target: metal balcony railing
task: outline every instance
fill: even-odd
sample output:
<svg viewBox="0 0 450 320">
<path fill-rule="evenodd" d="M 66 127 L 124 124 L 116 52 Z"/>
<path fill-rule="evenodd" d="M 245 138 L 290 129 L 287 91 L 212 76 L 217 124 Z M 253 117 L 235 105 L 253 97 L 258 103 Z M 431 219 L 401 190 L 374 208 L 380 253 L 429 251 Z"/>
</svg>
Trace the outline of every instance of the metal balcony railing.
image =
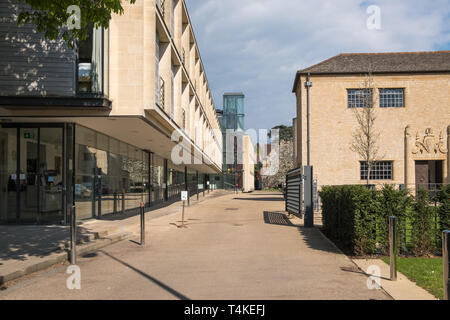
<svg viewBox="0 0 450 320">
<path fill-rule="evenodd" d="M 186 53 L 184 47 L 182 50 L 182 63 L 185 64 L 186 58 Z"/>
<path fill-rule="evenodd" d="M 161 14 L 164 19 L 165 17 L 165 0 L 157 0 L 157 2 L 156 2 Z"/>
<path fill-rule="evenodd" d="M 163 110 L 165 106 L 165 81 L 160 76 L 159 85 L 159 102 L 158 100 L 159 105 Z"/>
</svg>

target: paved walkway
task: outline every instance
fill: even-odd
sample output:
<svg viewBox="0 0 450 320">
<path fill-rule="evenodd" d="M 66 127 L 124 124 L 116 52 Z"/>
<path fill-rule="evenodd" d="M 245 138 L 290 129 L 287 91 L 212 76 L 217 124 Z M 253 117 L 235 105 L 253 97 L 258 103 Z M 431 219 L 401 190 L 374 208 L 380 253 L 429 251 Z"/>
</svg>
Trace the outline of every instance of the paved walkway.
<svg viewBox="0 0 450 320">
<path fill-rule="evenodd" d="M 2 225 L 0 229 L 0 284 L 42 269 L 68 259 L 68 249 L 70 245 L 70 228 L 66 226 L 38 226 L 28 225 L 24 226 Z M 102 220 L 95 220 L 79 221 L 78 226 L 78 231 L 79 253 L 88 252 L 121 240 L 139 232 L 140 220 L 137 209 L 123 214 L 104 216 Z M 157 207 L 146 213 L 146 220 L 150 221 L 166 215 L 177 213 L 181 210 L 181 201 Z M 209 193 L 205 192 L 205 197 L 200 193 L 198 202 L 196 196 L 191 197 L 191 202 L 194 207 L 206 199 L 210 199 L 231 193 L 226 191 L 216 191 Z"/>
<path fill-rule="evenodd" d="M 180 228 L 180 212 L 148 221 L 147 230 L 147 246 L 143 248 L 131 241 L 124 241 L 110 246 L 80 259 L 78 264 L 81 269 L 81 290 L 70 291 L 66 287 L 66 266 L 55 268 L 12 284 L 0 291 L 0 299 L 206 299 L 210 300 L 233 299 L 241 300 L 250 299 L 325 299 L 350 299 L 354 300 L 381 299 L 391 299 L 382 291 L 367 290 L 367 279 L 347 257 L 341 253 L 316 229 L 304 229 L 300 219 L 287 220 L 281 211 L 284 207 L 281 194 L 256 192 L 251 194 L 228 195 L 208 200 L 186 211 L 187 228 Z"/>
</svg>

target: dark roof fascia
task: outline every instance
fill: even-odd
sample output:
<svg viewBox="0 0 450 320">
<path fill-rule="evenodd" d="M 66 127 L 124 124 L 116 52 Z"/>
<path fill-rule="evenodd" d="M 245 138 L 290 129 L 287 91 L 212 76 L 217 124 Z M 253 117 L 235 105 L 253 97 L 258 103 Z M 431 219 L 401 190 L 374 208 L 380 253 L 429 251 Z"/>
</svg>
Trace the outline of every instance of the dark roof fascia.
<svg viewBox="0 0 450 320">
<path fill-rule="evenodd" d="M 59 97 L 36 97 L 14 96 L 0 96 L 0 107 L 11 109 L 28 109 L 51 108 L 89 109 L 102 110 L 112 110 L 112 102 L 104 96 L 93 95 L 91 96 Z"/>
<path fill-rule="evenodd" d="M 295 93 L 301 76 L 307 76 L 308 74 L 311 76 L 356 76 L 354 75 L 362 76 L 368 73 L 354 72 L 345 72 L 327 73 L 323 73 L 305 72 L 301 70 L 296 73 L 293 89 L 293 93 Z M 418 74 L 424 75 L 429 74 L 450 74 L 450 70 L 434 70 L 432 71 L 405 71 L 383 72 L 371 72 L 372 75 L 400 75 L 411 74 L 409 75 Z"/>
</svg>

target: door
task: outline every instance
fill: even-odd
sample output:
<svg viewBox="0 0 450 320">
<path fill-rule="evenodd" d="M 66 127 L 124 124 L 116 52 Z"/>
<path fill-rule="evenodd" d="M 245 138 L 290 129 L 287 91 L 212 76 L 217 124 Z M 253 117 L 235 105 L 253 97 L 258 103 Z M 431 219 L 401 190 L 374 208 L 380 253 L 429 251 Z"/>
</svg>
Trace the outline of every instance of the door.
<svg viewBox="0 0 450 320">
<path fill-rule="evenodd" d="M 416 161 L 415 172 L 416 181 L 415 179 L 416 187 L 417 188 L 423 188 L 428 189 L 429 183 L 429 162 L 427 161 Z"/>
<path fill-rule="evenodd" d="M 14 223 L 18 220 L 17 211 L 17 197 L 18 193 L 17 182 L 17 128 L 0 128 L 0 222 L 7 223 Z"/>
<path fill-rule="evenodd" d="M 39 170 L 39 193 L 37 201 L 39 205 L 39 222 L 50 223 L 62 223 L 64 219 L 62 208 L 63 194 L 63 187 L 64 183 L 63 178 L 63 128 L 40 128 Z"/>
<path fill-rule="evenodd" d="M 39 153 L 43 151 L 39 149 L 39 133 L 37 128 L 21 128 L 19 137 L 20 141 L 20 168 L 19 172 L 20 190 L 20 222 L 25 223 L 39 223 L 38 211 L 39 205 L 38 201 L 39 189 L 41 186 L 39 171 Z"/>
</svg>

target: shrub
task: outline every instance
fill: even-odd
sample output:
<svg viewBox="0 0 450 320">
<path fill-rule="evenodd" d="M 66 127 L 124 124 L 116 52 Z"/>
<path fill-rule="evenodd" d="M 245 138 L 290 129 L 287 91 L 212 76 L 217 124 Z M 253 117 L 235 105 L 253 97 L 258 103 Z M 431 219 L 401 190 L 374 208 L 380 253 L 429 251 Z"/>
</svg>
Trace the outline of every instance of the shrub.
<svg viewBox="0 0 450 320">
<path fill-rule="evenodd" d="M 378 194 L 379 211 L 377 215 L 377 240 L 379 245 L 379 249 L 382 254 L 389 254 L 389 217 L 394 216 L 397 218 L 397 233 L 401 248 L 403 252 L 406 252 L 406 239 L 407 217 L 412 205 L 412 199 L 406 190 L 397 190 L 391 185 L 385 185 L 381 191 Z"/>
<path fill-rule="evenodd" d="M 431 206 L 430 208 L 429 194 L 426 189 L 420 188 L 417 192 L 416 199 L 414 205 L 414 213 L 411 220 L 412 230 L 413 253 L 417 256 L 423 256 L 433 251 L 433 223 L 432 219 L 433 213 Z"/>
<path fill-rule="evenodd" d="M 439 203 L 438 211 L 439 223 L 439 229 L 440 233 L 438 236 L 440 240 L 438 245 L 441 245 L 442 241 L 442 235 L 443 231 L 448 230 L 450 230 L 450 185 L 446 185 L 437 195 L 437 199 Z"/>
<path fill-rule="evenodd" d="M 342 249 L 356 255 L 362 255 L 369 254 L 375 251 L 376 241 L 376 214 L 377 210 L 376 195 L 376 191 L 369 190 L 365 187 L 361 186 L 335 186 L 331 187 L 324 187 L 320 193 L 322 201 L 322 216 L 325 235 L 338 242 Z"/>
</svg>

